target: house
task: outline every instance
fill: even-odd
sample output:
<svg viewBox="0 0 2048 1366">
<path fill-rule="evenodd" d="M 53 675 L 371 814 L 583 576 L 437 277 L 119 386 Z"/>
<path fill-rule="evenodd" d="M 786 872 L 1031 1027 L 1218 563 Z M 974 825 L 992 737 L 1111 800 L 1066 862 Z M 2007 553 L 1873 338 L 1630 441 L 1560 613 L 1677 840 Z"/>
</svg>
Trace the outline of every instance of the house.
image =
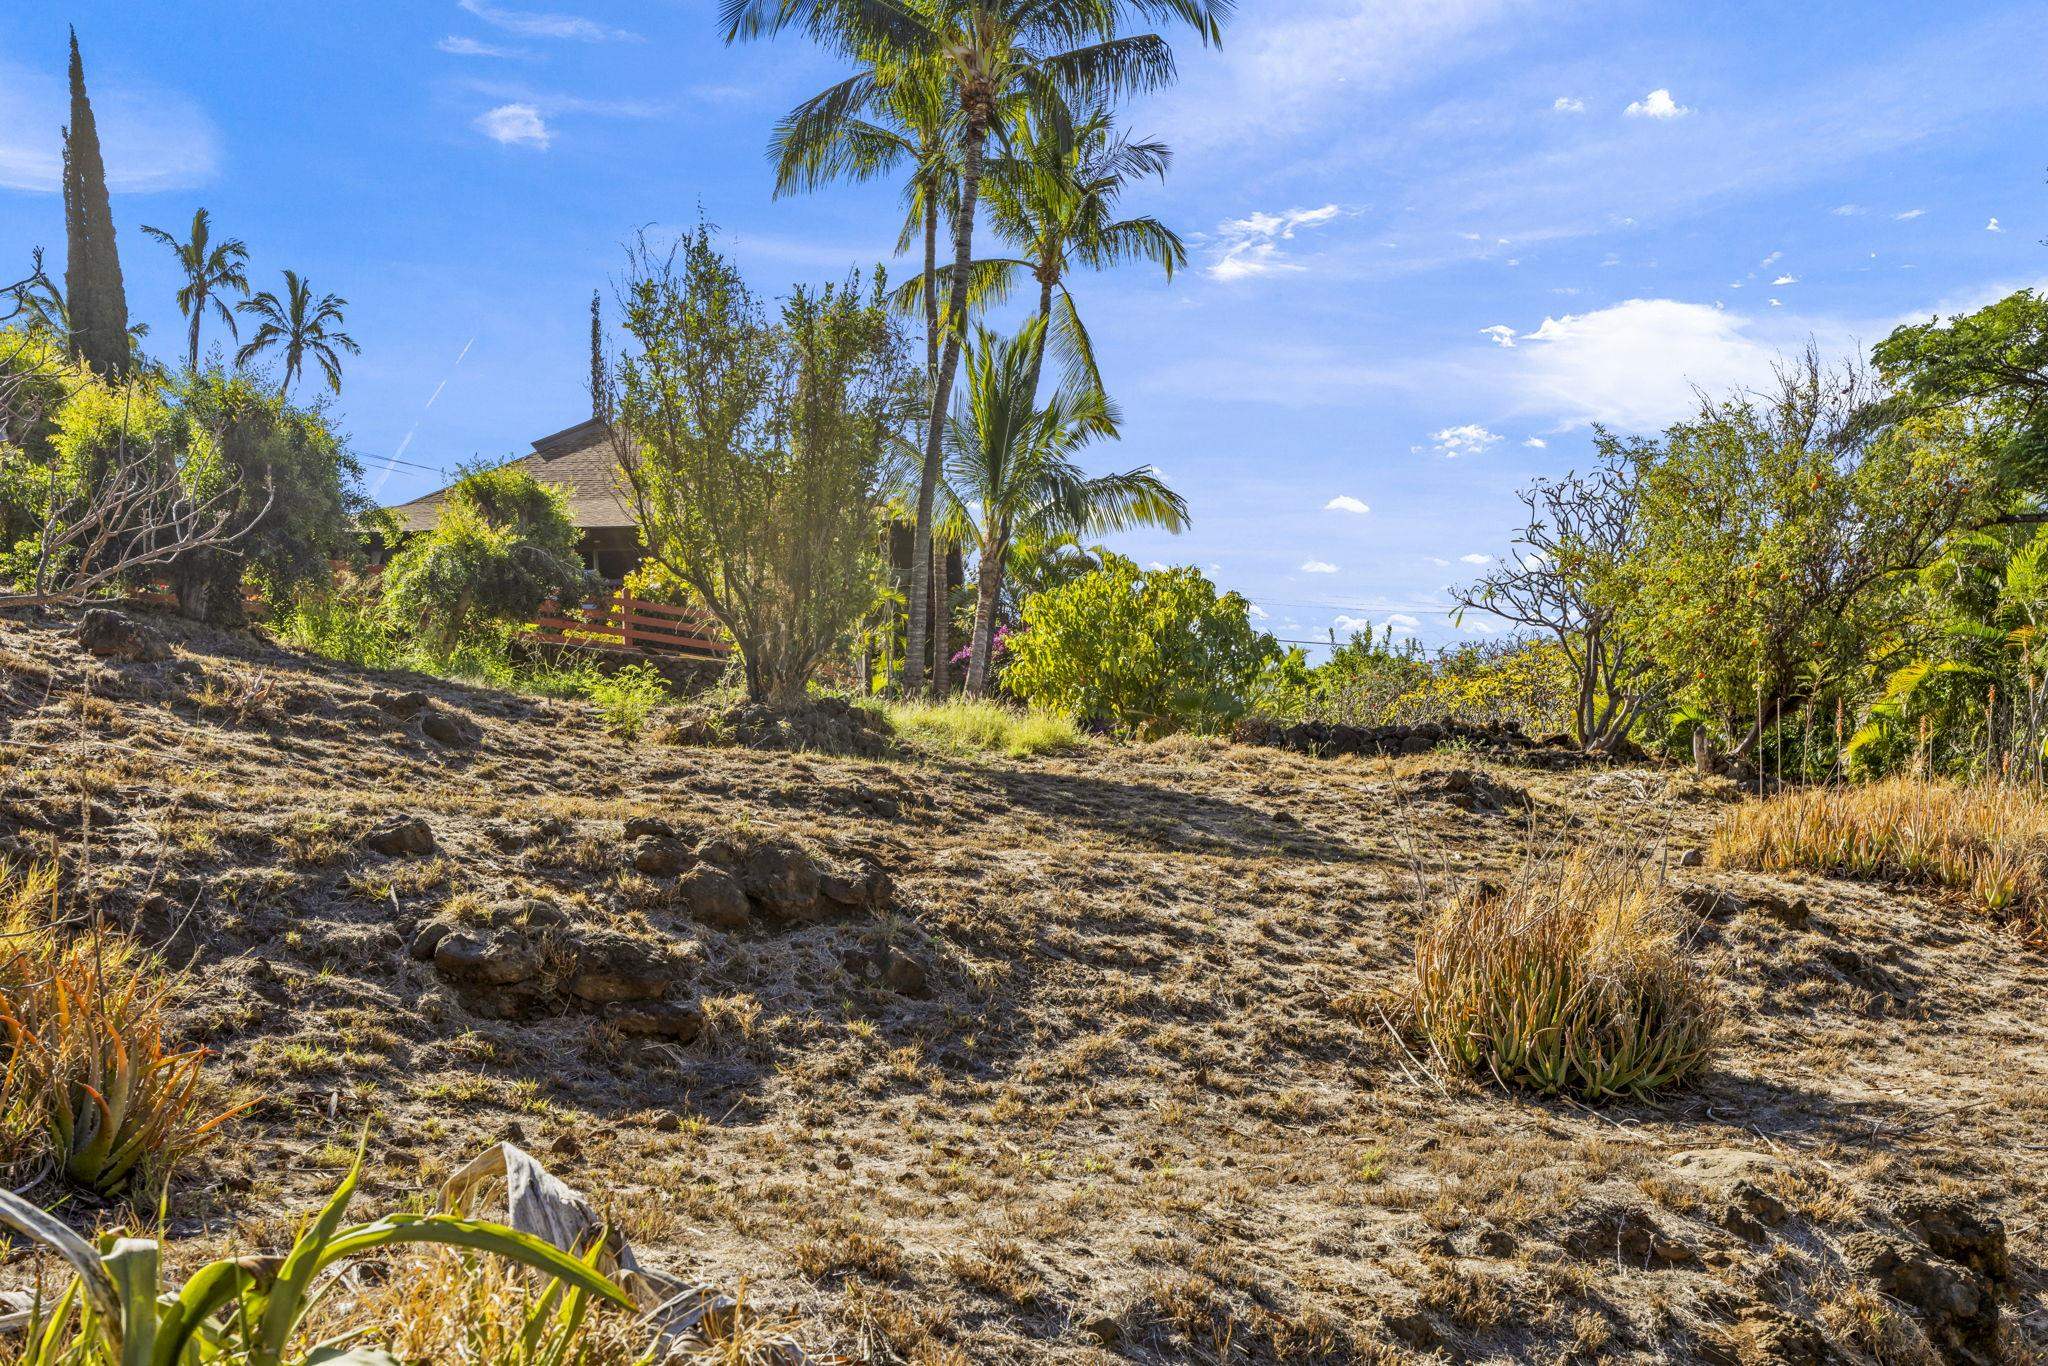
<svg viewBox="0 0 2048 1366">
<path fill-rule="evenodd" d="M 533 441 L 531 453 L 508 462 L 542 482 L 565 488 L 570 519 L 580 533 L 579 548 L 586 567 L 616 586 L 646 558 L 624 474 L 618 467 L 608 424 L 594 417 Z M 431 531 L 438 524 L 445 488 L 384 510 L 395 520 L 400 536 Z M 912 531 L 907 522 L 891 525 L 885 543 L 893 580 L 900 593 L 910 582 Z M 945 556 L 945 584 L 949 597 L 965 585 L 964 564 L 958 548 Z M 628 618 L 633 614 L 615 601 L 609 610 L 617 617 Z M 903 615 L 900 606 L 894 613 L 900 635 Z M 934 642 L 940 648 L 950 648 L 958 642 Z"/>
<path fill-rule="evenodd" d="M 509 462 L 540 481 L 566 489 L 570 518 L 581 534 L 579 546 L 585 565 L 607 581 L 621 581 L 644 557 L 630 500 L 617 465 L 607 424 L 593 417 L 532 442 L 532 453 Z M 448 491 L 444 488 L 386 510 L 396 521 L 401 535 L 430 531 L 438 524 L 442 502 Z"/>
</svg>

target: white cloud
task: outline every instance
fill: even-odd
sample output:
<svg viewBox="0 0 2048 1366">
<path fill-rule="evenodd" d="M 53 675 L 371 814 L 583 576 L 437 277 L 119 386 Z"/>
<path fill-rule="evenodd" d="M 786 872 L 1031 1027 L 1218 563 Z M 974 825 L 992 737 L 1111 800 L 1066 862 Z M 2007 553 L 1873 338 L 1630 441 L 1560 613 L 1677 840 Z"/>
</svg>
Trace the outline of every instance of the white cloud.
<svg viewBox="0 0 2048 1366">
<path fill-rule="evenodd" d="M 1781 300 L 1774 297 L 1768 300 L 1769 306 L 1774 308 L 1783 306 Z"/>
<path fill-rule="evenodd" d="M 1532 436 L 1528 438 L 1522 443 L 1524 447 L 1535 449 L 1543 449 L 1547 448 L 1547 442 L 1541 437 Z"/>
<path fill-rule="evenodd" d="M 1248 604 L 1248 609 L 1249 615 L 1255 619 L 1262 620 L 1269 619 L 1270 614 L 1265 610 L 1254 603 L 1255 604 Z"/>
<path fill-rule="evenodd" d="M 523 58 L 530 55 L 523 50 L 484 43 L 466 36 L 450 35 L 437 42 L 437 50 L 450 55 L 508 59 Z"/>
<path fill-rule="evenodd" d="M 581 16 L 499 8 L 480 0 L 458 0 L 460 8 L 488 24 L 525 37 L 557 39 L 594 43 L 639 41 L 639 36 L 625 30 L 611 28 Z"/>
<path fill-rule="evenodd" d="M 1439 568 L 1448 567 L 1451 562 L 1445 558 L 1434 556 L 1427 557 L 1431 564 Z"/>
<path fill-rule="evenodd" d="M 533 104 L 515 103 L 496 107 L 478 116 L 473 125 L 500 145 L 530 147 L 538 150 L 546 150 L 551 142 L 551 133 L 537 108 Z"/>
<path fill-rule="evenodd" d="M 1860 215 L 1866 211 L 1862 206 L 1852 203 L 1846 203 L 1832 208 L 1831 213 L 1837 216 L 1853 216 Z"/>
<path fill-rule="evenodd" d="M 1919 218 L 1925 214 L 1926 210 L 1921 207 L 1900 212 L 1894 215 L 1895 221 L 1907 221 Z"/>
<path fill-rule="evenodd" d="M 1790 274 L 1784 274 L 1779 276 L 1772 281 L 1773 286 L 1780 286 L 1794 284 L 1798 283 L 1797 277 Z"/>
<path fill-rule="evenodd" d="M 1576 97 L 1560 96 L 1553 103 L 1552 108 L 1555 112 L 1568 113 L 1580 113 L 1585 111 L 1586 106 L 1583 100 Z"/>
<path fill-rule="evenodd" d="M 1289 259 L 1278 243 L 1294 239 L 1298 230 L 1325 226 L 1342 213 L 1335 203 L 1315 208 L 1293 208 L 1280 213 L 1258 212 L 1220 224 L 1217 231 L 1214 258 L 1206 269 L 1211 278 L 1221 281 L 1232 281 L 1283 272 L 1298 272 L 1305 268 Z"/>
<path fill-rule="evenodd" d="M 1317 560 L 1309 560 L 1301 565 L 1301 572 L 1319 574 L 1333 574 L 1338 572 L 1338 566 L 1330 563 Z"/>
<path fill-rule="evenodd" d="M 1338 495 L 1324 505 L 1324 511 L 1332 510 L 1362 515 L 1370 512 L 1369 506 L 1361 500 L 1348 495 Z"/>
<path fill-rule="evenodd" d="M 1773 265 L 1782 258 L 1784 254 L 1782 250 L 1775 250 L 1759 262 L 1759 268 L 1767 268 Z"/>
<path fill-rule="evenodd" d="M 1167 572 L 1170 567 L 1164 563 L 1155 559 L 1147 563 L 1146 567 L 1149 571 L 1156 572 Z"/>
<path fill-rule="evenodd" d="M 1368 619 L 1341 614 L 1333 619 L 1332 626 L 1338 631 L 1348 635 L 1362 629 L 1370 631 L 1374 624 Z"/>
<path fill-rule="evenodd" d="M 2001 233 L 2005 231 L 2000 225 L 1996 216 L 1990 218 L 1986 226 L 1986 230 L 1993 233 Z"/>
<path fill-rule="evenodd" d="M 1493 556 L 1477 552 L 1466 554 L 1460 557 L 1461 562 L 1473 565 L 1484 565 L 1492 562 Z"/>
<path fill-rule="evenodd" d="M 1631 102 L 1624 111 L 1627 116 L 1652 118 L 1662 120 L 1682 117 L 1693 112 L 1690 108 L 1676 103 L 1668 89 L 1660 88 L 1651 92 L 1640 101 Z"/>
<path fill-rule="evenodd" d="M 1481 453 L 1499 442 L 1503 438 L 1478 424 L 1465 424 L 1439 430 L 1431 435 L 1436 454 L 1451 458 L 1464 455 Z"/>
<path fill-rule="evenodd" d="M 1419 620 L 1411 615 L 1400 613 L 1392 613 L 1381 624 L 1397 633 L 1413 633 L 1420 625 Z"/>
<path fill-rule="evenodd" d="M 1523 344 L 1510 361 L 1527 405 L 1573 422 L 1600 422 L 1631 431 L 1657 431 L 1696 408 L 1695 385 L 1712 391 L 1767 382 L 1777 351 L 1748 335 L 1749 322 L 1740 315 L 1709 305 L 1666 299 L 1635 299 L 1588 313 L 1545 319 L 1540 327 L 1522 335 Z"/>
<path fill-rule="evenodd" d="M 213 179 L 220 163 L 220 135 L 210 118 L 188 96 L 159 86 L 128 83 L 96 73 L 88 53 L 88 80 L 110 190 L 116 194 L 156 192 L 204 185 Z M 0 60 L 0 188 L 55 193 L 62 189 L 62 151 L 60 128 L 68 123 L 68 94 L 61 61 L 54 64 L 55 73 Z"/>
<path fill-rule="evenodd" d="M 1512 348 L 1515 344 L 1516 334 L 1513 328 L 1505 325 L 1496 324 L 1480 329 L 1481 333 L 1488 336 L 1498 345 L 1505 348 Z"/>
</svg>

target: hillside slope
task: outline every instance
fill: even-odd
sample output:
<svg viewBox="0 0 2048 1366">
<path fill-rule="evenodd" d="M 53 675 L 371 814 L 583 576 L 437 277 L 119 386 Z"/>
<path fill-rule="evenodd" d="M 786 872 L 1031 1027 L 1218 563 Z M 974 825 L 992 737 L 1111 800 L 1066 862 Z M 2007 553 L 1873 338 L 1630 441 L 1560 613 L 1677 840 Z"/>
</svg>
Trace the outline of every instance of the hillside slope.
<svg viewBox="0 0 2048 1366">
<path fill-rule="evenodd" d="M 2048 1176 L 2048 960 L 1948 905 L 1865 886 L 1682 867 L 1734 793 L 1655 770 L 1520 771 L 1452 755 L 1328 760 L 1202 741 L 1090 746 L 1069 758 L 981 762 L 910 752 L 878 760 L 613 740 L 584 706 L 351 671 L 241 638 L 151 623 L 174 647 L 159 661 L 96 660 L 56 621 L 0 625 L 0 842 L 17 858 L 61 858 L 70 913 L 97 910 L 191 972 L 179 1022 L 260 1105 L 173 1192 L 174 1228 L 203 1240 L 268 1241 L 327 1186 L 366 1121 L 379 1202 L 409 1198 L 488 1143 L 512 1137 L 610 1208 L 648 1260 L 800 1317 L 807 1342 L 877 1361 L 1584 1359 L 1763 1361 L 2025 1357 L 2047 1334 L 2041 1237 Z M 1663 1105 L 1590 1109 L 1433 1077 L 1394 1031 L 1423 893 L 1512 874 L 1530 845 L 1618 843 L 1664 862 L 1731 1009 L 1727 1044 L 1702 1086 Z"/>
</svg>

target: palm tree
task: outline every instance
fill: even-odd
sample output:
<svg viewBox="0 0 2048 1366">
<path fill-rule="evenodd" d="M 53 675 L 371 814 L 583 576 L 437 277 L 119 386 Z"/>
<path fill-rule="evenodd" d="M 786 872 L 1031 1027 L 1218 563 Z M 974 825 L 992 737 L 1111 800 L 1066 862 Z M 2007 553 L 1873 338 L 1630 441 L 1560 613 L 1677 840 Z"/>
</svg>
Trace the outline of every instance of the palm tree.
<svg viewBox="0 0 2048 1366">
<path fill-rule="evenodd" d="M 216 244 L 210 242 L 210 215 L 203 206 L 194 213 L 188 241 L 181 242 L 161 228 L 143 225 L 143 233 L 170 248 L 177 257 L 186 281 L 175 296 L 180 312 L 188 318 L 188 369 L 198 370 L 201 322 L 209 304 L 238 340 L 235 314 L 221 294 L 230 290 L 246 298 L 250 289 L 245 270 L 248 251 L 242 240 L 231 238 Z"/>
<path fill-rule="evenodd" d="M 314 300 L 308 283 L 294 271 L 285 270 L 285 299 L 266 290 L 238 304 L 238 310 L 261 319 L 257 332 L 236 354 L 236 366 L 241 366 L 275 346 L 283 349 L 284 371 L 280 394 L 288 391 L 309 356 L 318 363 L 332 392 L 339 394 L 341 383 L 340 351 L 360 355 L 360 348 L 346 333 L 339 330 L 347 300 L 329 293 Z"/>
<path fill-rule="evenodd" d="M 975 342 L 966 349 L 966 394 L 948 423 L 945 486 L 951 514 L 961 520 L 979 557 L 976 609 L 966 690 L 971 697 L 985 694 L 1005 561 L 1013 538 L 1106 533 L 1138 525 L 1158 526 L 1177 533 L 1187 522 L 1186 504 L 1150 467 L 1090 478 L 1072 457 L 1093 438 L 1116 435 L 1116 410 L 1098 387 L 1060 388 L 1043 407 L 1034 401 L 1046 329 L 1036 318 L 1010 339 L 977 326 Z"/>
<path fill-rule="evenodd" d="M 1075 117 L 1061 107 L 1030 114 L 1017 131 L 1011 172 L 990 182 L 991 221 L 998 234 L 1019 247 L 1024 257 L 980 263 L 976 272 L 989 278 L 1029 276 L 1039 288 L 1035 315 L 1046 328 L 1047 341 L 1062 354 L 1065 384 L 1103 388 L 1091 341 L 1065 280 L 1074 265 L 1101 270 L 1130 259 L 1156 262 L 1168 278 L 1186 263 L 1186 249 L 1179 236 L 1154 217 L 1115 218 L 1117 203 L 1127 182 L 1151 175 L 1163 179 L 1171 154 L 1162 142 L 1136 142 L 1115 131 L 1108 109 L 1098 104 Z"/>
<path fill-rule="evenodd" d="M 920 690 L 928 624 L 931 526 L 953 380 L 964 338 L 972 263 L 972 238 L 989 137 L 1001 113 L 1024 99 L 1044 107 L 1068 99 L 1092 100 L 1148 91 L 1170 83 L 1174 71 L 1172 50 L 1158 34 L 1118 35 L 1125 18 L 1170 18 L 1192 25 L 1204 43 L 1220 42 L 1221 24 L 1236 0 L 721 0 L 728 42 L 794 28 L 823 45 L 863 64 L 864 69 L 826 94 L 846 109 L 869 108 L 871 89 L 935 70 L 957 115 L 959 188 L 953 216 L 953 249 L 941 348 L 918 487 L 905 674 L 906 689 Z"/>
</svg>

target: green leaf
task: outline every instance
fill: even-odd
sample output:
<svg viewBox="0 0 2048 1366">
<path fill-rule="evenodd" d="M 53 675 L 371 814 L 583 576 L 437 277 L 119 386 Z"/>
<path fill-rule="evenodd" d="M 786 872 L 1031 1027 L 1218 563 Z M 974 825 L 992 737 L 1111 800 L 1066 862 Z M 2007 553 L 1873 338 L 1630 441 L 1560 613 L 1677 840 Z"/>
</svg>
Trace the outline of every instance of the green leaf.
<svg viewBox="0 0 2048 1366">
<path fill-rule="evenodd" d="M 622 1288 L 578 1258 L 536 1237 L 498 1224 L 443 1214 L 393 1214 L 370 1224 L 347 1229 L 334 1237 L 321 1261 L 323 1266 L 367 1250 L 402 1243 L 435 1243 L 493 1254 L 533 1268 L 631 1310 L 635 1306 Z"/>
<path fill-rule="evenodd" d="M 9 1191 L 0 1188 L 0 1221 L 54 1250 L 73 1266 L 90 1307 L 100 1317 L 110 1355 L 120 1358 L 121 1306 L 117 1286 L 94 1248 L 55 1217 Z"/>
<path fill-rule="evenodd" d="M 120 1237 L 102 1260 L 113 1282 L 121 1307 L 120 1366 L 154 1366 L 159 1313 L 158 1296 L 160 1253 L 156 1240 Z"/>
</svg>

